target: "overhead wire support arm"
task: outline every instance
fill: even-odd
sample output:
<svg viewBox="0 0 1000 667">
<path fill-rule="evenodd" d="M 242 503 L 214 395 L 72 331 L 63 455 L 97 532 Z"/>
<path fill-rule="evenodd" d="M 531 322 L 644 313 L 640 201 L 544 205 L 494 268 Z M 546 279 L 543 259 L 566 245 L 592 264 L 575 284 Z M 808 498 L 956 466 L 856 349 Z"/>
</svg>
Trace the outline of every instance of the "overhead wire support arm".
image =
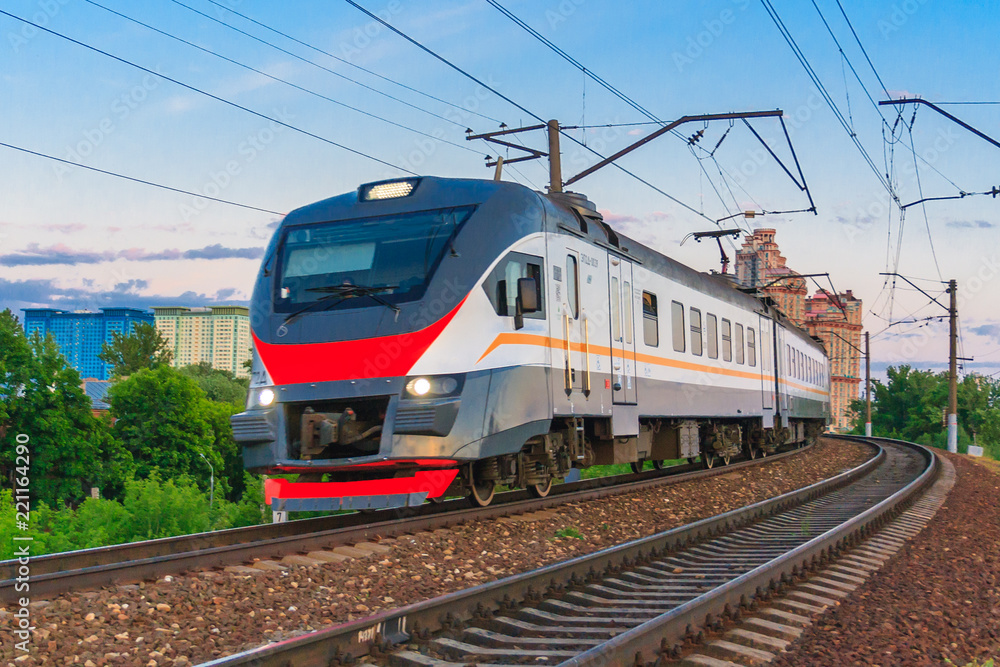
<svg viewBox="0 0 1000 667">
<path fill-rule="evenodd" d="M 879 102 L 879 105 L 893 105 L 916 104 L 922 104 L 930 108 L 974 134 L 978 136 L 996 147 L 1000 149 L 1000 142 L 994 139 L 977 129 L 934 104 L 926 100 L 919 98 L 902 98 L 894 100 L 884 100 Z"/>
<path fill-rule="evenodd" d="M 623 156 L 681 125 L 689 122 L 752 118 L 767 117 L 781 117 L 784 113 L 780 110 L 771 110 L 771 111 L 737 112 L 684 116 L 661 127 L 648 135 L 565 181 L 563 185 L 568 186 L 577 181 L 612 163 Z"/>
<path fill-rule="evenodd" d="M 471 129 L 466 131 L 466 139 L 470 141 L 481 139 L 488 142 L 525 152 L 528 154 L 514 158 L 503 158 L 503 164 L 510 164 L 548 156 L 548 153 L 517 144 L 498 139 L 495 137 L 543 129 L 547 128 L 547 124 L 539 124 L 520 128 L 505 129 L 479 134 L 473 134 Z M 496 161 L 491 162 L 487 158 L 486 167 L 493 167 L 497 165 Z"/>
</svg>

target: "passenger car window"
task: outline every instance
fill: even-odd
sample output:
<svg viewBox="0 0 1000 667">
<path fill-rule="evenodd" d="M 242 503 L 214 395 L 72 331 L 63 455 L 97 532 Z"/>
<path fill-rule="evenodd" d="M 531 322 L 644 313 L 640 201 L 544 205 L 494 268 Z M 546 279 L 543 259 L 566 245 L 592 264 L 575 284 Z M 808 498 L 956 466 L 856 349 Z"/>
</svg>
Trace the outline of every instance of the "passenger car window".
<svg viewBox="0 0 1000 667">
<path fill-rule="evenodd" d="M 656 295 L 649 292 L 644 291 L 642 295 L 643 299 L 643 329 L 644 341 L 647 346 L 658 347 L 658 328 L 657 299 Z"/>
<path fill-rule="evenodd" d="M 735 324 L 735 358 L 737 364 L 744 364 L 744 328 L 742 324 Z"/>
<path fill-rule="evenodd" d="M 673 347 L 674 351 L 685 352 L 685 336 L 684 313 L 684 306 L 680 302 L 671 301 L 671 319 Z"/>
<path fill-rule="evenodd" d="M 747 359 L 749 366 L 753 367 L 756 366 L 756 337 L 754 328 L 748 327 L 747 330 Z"/>
<path fill-rule="evenodd" d="M 716 315 L 708 313 L 707 316 L 707 329 L 706 333 L 707 337 L 707 349 L 709 358 L 716 359 L 718 358 L 718 324 Z"/>
<path fill-rule="evenodd" d="M 727 362 L 732 361 L 731 322 L 727 319 L 722 319 L 722 336 L 723 360 Z"/>
<path fill-rule="evenodd" d="M 625 341 L 628 345 L 632 343 L 633 329 L 634 325 L 632 307 L 632 290 L 630 282 L 623 282 L 624 316 L 624 329 Z"/>
<path fill-rule="evenodd" d="M 690 311 L 691 347 L 692 354 L 700 356 L 703 354 L 702 316 L 700 309 L 691 308 Z"/>
</svg>

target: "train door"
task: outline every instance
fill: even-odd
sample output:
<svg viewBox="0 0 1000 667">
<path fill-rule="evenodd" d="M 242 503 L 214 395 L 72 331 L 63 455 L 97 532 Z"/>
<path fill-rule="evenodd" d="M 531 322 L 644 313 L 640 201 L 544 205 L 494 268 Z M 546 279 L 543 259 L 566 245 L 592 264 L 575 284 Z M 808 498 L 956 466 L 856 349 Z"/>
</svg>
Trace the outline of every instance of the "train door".
<svg viewBox="0 0 1000 667">
<path fill-rule="evenodd" d="M 775 333 L 775 383 L 777 395 L 777 409 L 781 416 L 781 426 L 788 427 L 788 416 L 790 407 L 789 390 L 786 380 L 790 372 L 790 349 L 786 341 L 785 328 L 775 321 L 774 325 Z"/>
<path fill-rule="evenodd" d="M 633 285 L 632 264 L 626 260 L 609 255 L 610 324 L 611 332 L 612 389 L 613 403 L 635 405 L 637 400 L 635 369 L 634 308 L 635 302 Z"/>
<path fill-rule="evenodd" d="M 762 314 L 759 318 L 759 341 L 762 411 L 763 428 L 772 428 L 775 410 L 775 395 L 776 391 L 774 363 L 774 342 L 772 329 L 774 321 Z"/>
<path fill-rule="evenodd" d="M 581 395 L 585 398 L 591 394 L 591 374 L 589 354 L 590 342 L 589 325 L 583 303 L 583 293 L 581 289 L 579 252 L 571 248 L 566 248 L 564 255 L 556 260 L 562 263 L 560 272 L 562 277 L 561 298 L 561 322 L 557 324 L 561 329 L 562 386 L 569 400 L 579 400 Z"/>
</svg>

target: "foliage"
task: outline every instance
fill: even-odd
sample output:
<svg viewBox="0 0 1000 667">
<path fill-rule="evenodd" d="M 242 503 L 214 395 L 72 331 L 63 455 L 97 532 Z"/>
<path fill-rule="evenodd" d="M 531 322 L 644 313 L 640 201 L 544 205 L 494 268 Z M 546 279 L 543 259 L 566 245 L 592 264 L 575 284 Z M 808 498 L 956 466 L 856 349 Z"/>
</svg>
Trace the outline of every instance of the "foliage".
<svg viewBox="0 0 1000 667">
<path fill-rule="evenodd" d="M 88 498 L 77 508 L 63 507 L 55 510 L 42 503 L 31 512 L 30 530 L 26 534 L 32 537 L 32 555 L 96 547 L 263 523 L 267 518 L 262 510 L 263 499 L 259 477 L 247 479 L 248 492 L 242 501 L 234 504 L 218 498 L 210 509 L 208 495 L 188 478 L 162 481 L 156 473 L 147 479 L 127 481 L 124 501 Z M 7 535 L 14 533 L 15 511 L 10 490 L 0 490 L 0 532 Z M 0 540 L 0 560 L 13 557 L 14 542 Z"/>
<path fill-rule="evenodd" d="M 131 465 L 127 455 L 109 437 L 106 424 L 92 415 L 90 401 L 80 387 L 80 374 L 68 365 L 51 337 L 42 338 L 35 333 L 30 339 L 24 337 L 19 323 L 8 310 L 0 314 L 0 394 L 3 398 L 0 419 L 0 474 L 5 482 L 12 480 L 18 461 L 16 455 L 16 436 L 21 433 L 28 438 L 29 478 L 33 504 L 43 502 L 51 506 L 79 503 L 88 493 L 90 487 L 120 486 L 129 473 Z M 108 460 L 109 465 L 99 465 Z"/>
<path fill-rule="evenodd" d="M 558 538 L 566 538 L 583 539 L 583 535 L 577 528 L 573 527 L 567 527 L 557 530 L 554 535 L 554 536 Z"/>
<path fill-rule="evenodd" d="M 880 436 L 896 438 L 942 448 L 946 446 L 947 436 L 943 418 L 948 401 L 948 373 L 915 370 L 907 365 L 887 368 L 887 384 L 873 379 L 872 423 L 873 433 Z M 995 458 L 1000 458 L 1000 382 L 984 376 L 966 375 L 957 385 L 959 436 L 959 450 L 964 451 L 972 442 L 970 431 L 976 431 L 978 443 Z M 863 434 L 865 403 L 857 399 L 851 406 L 856 415 L 853 432 Z"/>
<path fill-rule="evenodd" d="M 136 477 L 144 480 L 155 470 L 168 479 L 187 476 L 197 480 L 202 489 L 208 490 L 210 473 L 206 460 L 215 472 L 218 496 L 228 495 L 233 490 L 225 474 L 227 450 L 235 448 L 231 433 L 220 422 L 217 404 L 210 402 L 195 381 L 167 365 L 151 369 L 141 369 L 128 379 L 115 384 L 107 394 L 114 420 L 113 435 L 133 457 Z"/>
<path fill-rule="evenodd" d="M 249 389 L 249 378 L 238 378 L 228 371 L 214 369 L 208 361 L 193 365 L 185 366 L 179 369 L 182 374 L 193 379 L 212 401 L 231 403 L 241 409 L 245 406 Z"/>
<path fill-rule="evenodd" d="M 149 369 L 170 364 L 173 354 L 166 339 L 153 324 L 141 322 L 135 324 L 132 332 L 127 335 L 117 332 L 112 332 L 112 342 L 103 344 L 98 359 L 112 366 L 112 376 L 116 378 L 127 377 L 142 369 Z"/>
</svg>

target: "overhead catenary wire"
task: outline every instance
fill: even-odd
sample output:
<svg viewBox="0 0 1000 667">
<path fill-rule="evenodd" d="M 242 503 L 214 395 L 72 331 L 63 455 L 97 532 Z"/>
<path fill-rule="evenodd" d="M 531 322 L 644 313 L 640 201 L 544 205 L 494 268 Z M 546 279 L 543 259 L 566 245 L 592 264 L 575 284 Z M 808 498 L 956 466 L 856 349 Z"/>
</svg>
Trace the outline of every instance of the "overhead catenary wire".
<svg viewBox="0 0 1000 667">
<path fill-rule="evenodd" d="M 178 0 L 169 0 L 175 4 L 249 38 L 272 48 L 287 55 L 354 84 L 420 112 L 434 117 L 459 127 L 463 127 L 462 123 L 457 122 L 442 115 L 416 105 L 366 84 L 274 44 L 264 39 L 251 34 L 204 12 L 198 10 Z"/>
<path fill-rule="evenodd" d="M 425 46 L 353 0 L 344 0 L 346 2 L 380 23 L 404 39 L 446 65 L 482 86 L 502 99 L 540 123 L 547 122 L 517 102 L 432 50 Z M 713 219 L 658 187 L 617 163 L 612 163 L 614 167 L 691 212 L 717 225 Z M 566 136 L 572 141 L 598 157 L 605 158 L 599 152 L 567 134 Z"/>
<path fill-rule="evenodd" d="M 169 191 L 229 205 L 276 215 L 283 217 L 283 213 L 276 211 L 210 196 L 200 193 L 166 185 L 140 178 L 75 162 L 48 154 L 0 141 L 0 146 L 17 151 L 65 164 L 73 167 L 77 167 L 110 176 Z"/>
<path fill-rule="evenodd" d="M 468 146 L 448 140 L 391 120 L 343 102 L 326 95 L 233 59 L 139 20 L 107 7 L 93 0 L 83 0 L 85 2 L 159 34 L 242 68 L 339 106 L 393 126 L 425 137 L 435 141 L 439 141 L 469 152 L 481 154 Z"/>
<path fill-rule="evenodd" d="M 251 114 L 255 116 L 349 152 L 405 173 L 416 176 L 415 172 L 364 152 L 350 147 L 244 106 L 148 68 L 73 38 L 41 25 L 0 9 L 0 14 L 8 17 L 99 54 L 190 90 Z"/>
<path fill-rule="evenodd" d="M 501 121 L 458 104 L 453 103 L 381 74 L 343 58 L 268 25 L 215 0 L 207 0 L 208 2 L 245 20 L 312 50 L 392 84 L 459 110 L 466 113 L 499 123 Z"/>
</svg>

